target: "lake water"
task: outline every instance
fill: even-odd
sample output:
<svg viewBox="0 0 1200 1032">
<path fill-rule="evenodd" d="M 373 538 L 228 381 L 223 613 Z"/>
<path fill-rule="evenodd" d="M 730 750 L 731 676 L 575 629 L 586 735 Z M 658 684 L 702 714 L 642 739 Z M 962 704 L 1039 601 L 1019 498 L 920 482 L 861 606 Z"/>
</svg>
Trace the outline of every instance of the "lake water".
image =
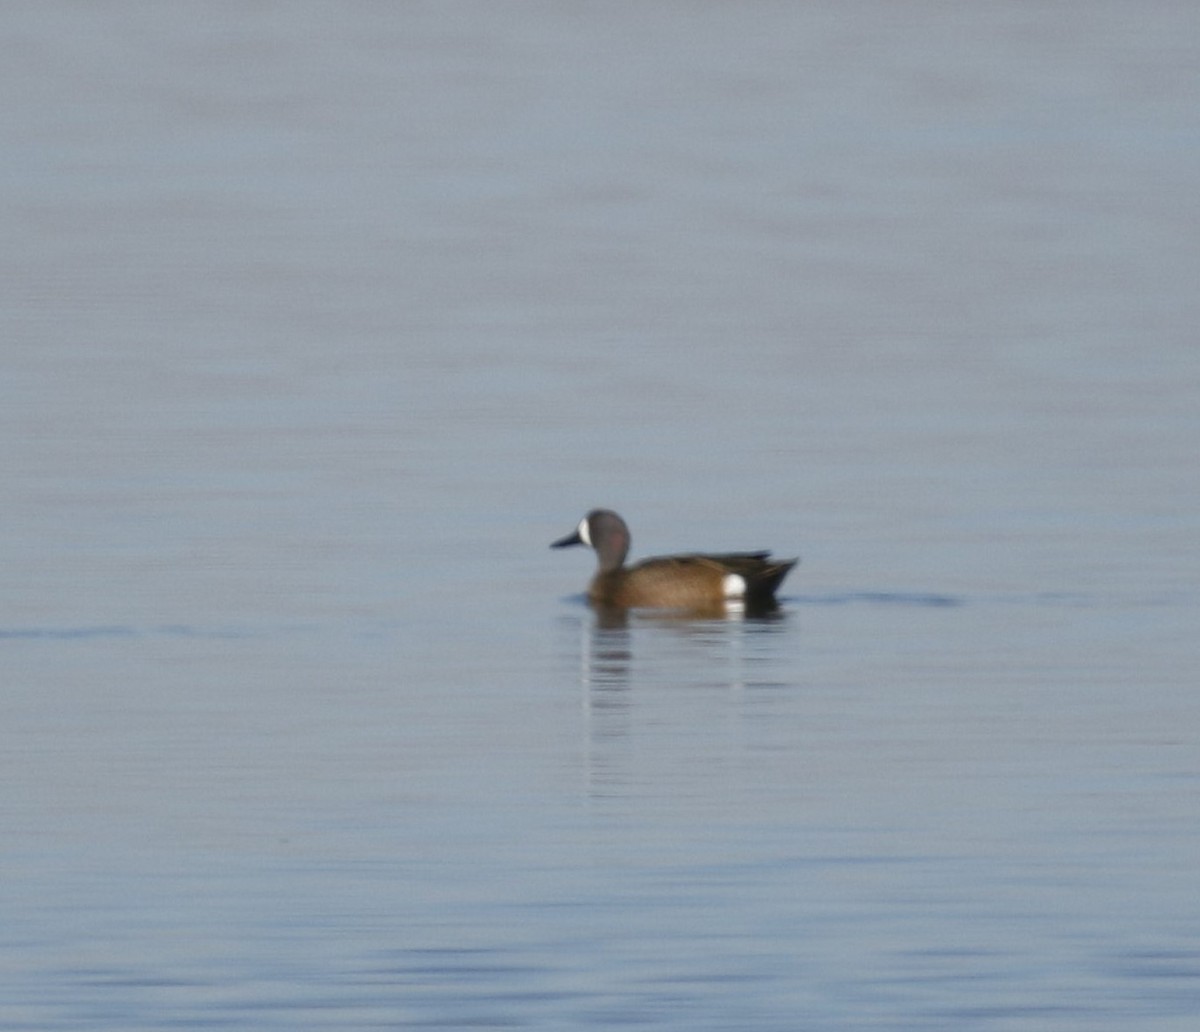
<svg viewBox="0 0 1200 1032">
<path fill-rule="evenodd" d="M 477 1028 L 1014 1032 L 1192 1032 L 1200 1024 L 1200 14 L 1191 3 L 863 3 L 27 4 L 6 11 L 2 48 L 0 303 L 0 1027 L 25 1030 Z M 582 599 L 593 558 L 547 547 L 600 504 L 630 520 L 636 553 L 764 548 L 802 556 L 775 619 L 597 621 Z"/>
</svg>

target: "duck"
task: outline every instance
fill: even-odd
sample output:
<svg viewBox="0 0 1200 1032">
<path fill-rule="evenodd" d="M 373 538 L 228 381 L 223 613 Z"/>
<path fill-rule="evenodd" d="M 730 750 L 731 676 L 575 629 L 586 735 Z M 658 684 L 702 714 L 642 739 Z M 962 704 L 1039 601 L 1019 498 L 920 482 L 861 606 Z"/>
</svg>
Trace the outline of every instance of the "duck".
<svg viewBox="0 0 1200 1032">
<path fill-rule="evenodd" d="M 713 554 L 691 553 L 646 558 L 629 567 L 624 564 L 632 541 L 625 519 L 610 509 L 593 509 L 582 518 L 573 532 L 550 544 L 555 549 L 581 545 L 590 547 L 597 553 L 597 569 L 588 588 L 588 598 L 594 607 L 610 609 L 648 608 L 705 611 L 740 608 L 768 611 L 777 607 L 775 592 L 799 559 L 773 560 L 769 551 L 754 551 Z"/>
</svg>

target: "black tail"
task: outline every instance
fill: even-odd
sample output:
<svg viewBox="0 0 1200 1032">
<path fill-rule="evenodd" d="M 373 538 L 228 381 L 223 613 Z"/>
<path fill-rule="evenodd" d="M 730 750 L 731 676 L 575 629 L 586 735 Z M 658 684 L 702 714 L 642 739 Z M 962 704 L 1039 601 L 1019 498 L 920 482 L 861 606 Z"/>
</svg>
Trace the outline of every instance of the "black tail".
<svg viewBox="0 0 1200 1032">
<path fill-rule="evenodd" d="M 773 598 L 777 590 L 793 567 L 798 563 L 798 559 L 778 561 L 765 560 L 759 568 L 747 577 L 747 594 L 759 598 Z"/>
</svg>

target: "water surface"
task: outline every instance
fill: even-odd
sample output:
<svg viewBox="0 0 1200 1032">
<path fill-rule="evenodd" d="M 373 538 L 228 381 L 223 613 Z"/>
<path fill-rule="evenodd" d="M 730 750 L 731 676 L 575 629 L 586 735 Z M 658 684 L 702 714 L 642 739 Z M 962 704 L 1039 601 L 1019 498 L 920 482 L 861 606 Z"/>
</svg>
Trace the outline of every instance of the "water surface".
<svg viewBox="0 0 1200 1032">
<path fill-rule="evenodd" d="M 1200 703 L 1196 694 L 1200 499 L 1197 15 L 1172 2 L 1063 8 L 863 3 L 844 5 L 259 4 L 251 7 L 39 4 L 9 15 L 4 57 L 0 385 L 0 654 L 5 719 L 0 722 L 0 1025 L 15 1028 L 585 1028 L 1190 1032 L 1200 1014 Z M 591 557 L 547 548 L 596 504 L 619 509 L 632 525 L 635 553 L 766 548 L 802 556 L 775 619 L 598 621 L 581 601 Z"/>
</svg>

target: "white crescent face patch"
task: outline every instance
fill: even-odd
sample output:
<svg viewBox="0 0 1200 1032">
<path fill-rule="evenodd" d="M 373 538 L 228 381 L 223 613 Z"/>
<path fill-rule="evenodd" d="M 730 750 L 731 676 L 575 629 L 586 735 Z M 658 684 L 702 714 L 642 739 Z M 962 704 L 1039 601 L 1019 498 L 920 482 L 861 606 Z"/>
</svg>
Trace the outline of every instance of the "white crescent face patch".
<svg viewBox="0 0 1200 1032">
<path fill-rule="evenodd" d="M 592 548 L 592 543 L 589 532 L 588 523 L 588 518 L 585 516 L 581 521 L 577 529 L 578 534 L 584 544 Z"/>
</svg>

